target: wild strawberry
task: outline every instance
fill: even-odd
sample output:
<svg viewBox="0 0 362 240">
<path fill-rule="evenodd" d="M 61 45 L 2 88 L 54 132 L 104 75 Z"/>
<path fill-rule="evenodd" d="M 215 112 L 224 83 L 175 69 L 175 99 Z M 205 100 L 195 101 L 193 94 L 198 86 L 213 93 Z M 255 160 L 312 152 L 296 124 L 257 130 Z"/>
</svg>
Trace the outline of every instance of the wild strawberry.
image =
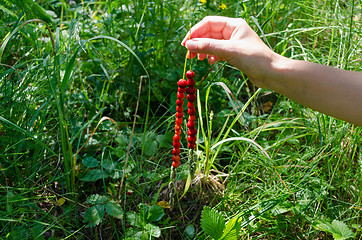
<svg viewBox="0 0 362 240">
<path fill-rule="evenodd" d="M 180 148 L 174 148 L 172 152 L 174 156 L 175 154 L 177 157 L 180 153 Z"/>
<path fill-rule="evenodd" d="M 187 127 L 190 128 L 195 128 L 195 122 L 193 121 L 188 121 L 187 123 Z"/>
<path fill-rule="evenodd" d="M 196 147 L 196 143 L 189 143 L 188 145 L 189 149 L 195 149 Z"/>
<path fill-rule="evenodd" d="M 176 148 L 180 148 L 180 142 L 174 141 L 173 143 L 173 147 Z"/>
<path fill-rule="evenodd" d="M 180 161 L 180 157 L 178 155 L 174 155 L 172 159 L 174 162 L 179 162 Z"/>
<path fill-rule="evenodd" d="M 195 115 L 196 111 L 194 108 L 190 108 L 189 110 L 188 108 L 188 114 L 191 115 Z"/>
<path fill-rule="evenodd" d="M 188 94 L 187 96 L 187 100 L 190 102 L 194 102 L 196 99 L 196 95 L 194 94 Z"/>
<path fill-rule="evenodd" d="M 183 112 L 183 107 L 181 106 L 176 106 L 176 112 Z"/>
<path fill-rule="evenodd" d="M 189 87 L 186 89 L 186 93 L 189 94 L 195 94 L 196 93 L 196 89 L 193 87 Z"/>
<path fill-rule="evenodd" d="M 195 108 L 194 103 L 195 102 L 188 102 L 187 106 L 190 110 L 190 108 Z"/>
<path fill-rule="evenodd" d="M 186 75 L 187 79 L 193 79 L 195 77 L 195 73 L 192 71 L 190 70 L 186 72 Z"/>
<path fill-rule="evenodd" d="M 187 81 L 183 79 L 181 79 L 177 82 L 178 86 L 179 87 L 183 88 L 187 87 Z"/>
<path fill-rule="evenodd" d="M 176 118 L 183 118 L 183 112 L 176 112 Z"/>
<path fill-rule="evenodd" d="M 182 118 L 176 118 L 175 124 L 177 125 L 181 125 L 182 121 Z"/>
<path fill-rule="evenodd" d="M 183 88 L 179 87 L 178 90 L 178 92 L 183 93 L 186 91 L 186 88 Z"/>
<path fill-rule="evenodd" d="M 189 136 L 188 135 L 187 140 L 189 143 L 195 143 L 196 142 L 196 138 L 194 135 L 193 137 Z"/>
<path fill-rule="evenodd" d="M 179 106 L 181 106 L 182 107 L 184 103 L 184 101 L 180 99 L 177 99 L 176 101 L 176 105 Z"/>
<path fill-rule="evenodd" d="M 190 87 L 194 87 L 195 85 L 195 81 L 192 79 L 188 79 L 187 82 L 187 86 Z"/>
<path fill-rule="evenodd" d="M 174 162 L 173 161 L 172 166 L 175 168 L 179 167 L 180 163 L 181 162 Z"/>
<path fill-rule="evenodd" d="M 173 136 L 173 141 L 180 141 L 180 136 L 176 134 Z"/>
<path fill-rule="evenodd" d="M 189 128 L 191 129 L 187 129 L 189 130 L 187 131 L 189 136 L 196 136 L 197 132 L 197 130 L 193 128 Z"/>
<path fill-rule="evenodd" d="M 178 92 L 177 95 L 177 99 L 181 99 L 182 100 L 185 96 L 185 94 L 183 93 Z"/>
</svg>

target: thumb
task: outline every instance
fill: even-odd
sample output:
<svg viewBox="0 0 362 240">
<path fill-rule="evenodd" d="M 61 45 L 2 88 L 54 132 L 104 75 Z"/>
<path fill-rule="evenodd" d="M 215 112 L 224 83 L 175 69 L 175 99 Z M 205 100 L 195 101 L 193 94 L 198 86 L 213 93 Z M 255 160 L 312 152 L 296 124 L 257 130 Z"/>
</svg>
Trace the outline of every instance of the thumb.
<svg viewBox="0 0 362 240">
<path fill-rule="evenodd" d="M 227 40 L 220 40 L 208 38 L 198 38 L 200 39 L 195 38 L 197 39 L 192 39 L 188 40 L 185 44 L 185 47 L 190 51 L 195 53 L 213 55 L 218 57 L 226 61 L 225 57 L 227 57 L 229 51 L 227 47 L 229 45 L 229 46 L 232 44 L 227 44 Z"/>
</svg>

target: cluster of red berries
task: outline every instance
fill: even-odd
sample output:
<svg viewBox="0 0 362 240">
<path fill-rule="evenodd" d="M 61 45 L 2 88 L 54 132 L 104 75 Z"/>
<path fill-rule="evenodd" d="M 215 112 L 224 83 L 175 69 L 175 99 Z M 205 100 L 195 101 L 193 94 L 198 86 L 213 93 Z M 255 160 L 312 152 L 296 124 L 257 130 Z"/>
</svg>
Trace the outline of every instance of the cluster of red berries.
<svg viewBox="0 0 362 240">
<path fill-rule="evenodd" d="M 184 104 L 183 100 L 185 96 L 185 91 L 188 95 L 187 94 L 188 106 L 187 104 L 188 109 L 189 119 L 187 123 L 188 131 L 188 137 L 187 139 L 189 143 L 188 145 L 190 149 L 194 149 L 196 146 L 196 135 L 197 131 L 195 128 L 195 117 L 196 111 L 194 105 L 196 98 L 195 82 L 193 78 L 195 76 L 194 72 L 190 70 L 191 71 L 187 71 L 186 76 L 188 80 L 180 79 L 178 82 L 178 88 L 176 104 L 176 115 L 175 130 L 175 134 L 173 137 L 173 156 L 172 161 L 173 159 L 172 167 L 177 168 L 180 164 L 180 156 L 179 158 L 180 150 L 180 144 L 181 126 L 183 115 L 183 104 Z"/>
</svg>

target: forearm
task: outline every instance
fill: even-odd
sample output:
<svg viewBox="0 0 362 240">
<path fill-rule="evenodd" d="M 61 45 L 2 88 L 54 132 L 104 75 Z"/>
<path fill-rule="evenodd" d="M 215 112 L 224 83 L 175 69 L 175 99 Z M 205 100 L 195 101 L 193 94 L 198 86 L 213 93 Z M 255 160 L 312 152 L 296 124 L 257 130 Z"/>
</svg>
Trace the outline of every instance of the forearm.
<svg viewBox="0 0 362 240">
<path fill-rule="evenodd" d="M 272 65 L 273 73 L 262 82 L 266 83 L 264 87 L 271 89 L 288 97 L 305 106 L 334 117 L 362 126 L 362 73 L 343 70 L 331 67 L 309 62 L 294 60 L 278 56 Z"/>
</svg>

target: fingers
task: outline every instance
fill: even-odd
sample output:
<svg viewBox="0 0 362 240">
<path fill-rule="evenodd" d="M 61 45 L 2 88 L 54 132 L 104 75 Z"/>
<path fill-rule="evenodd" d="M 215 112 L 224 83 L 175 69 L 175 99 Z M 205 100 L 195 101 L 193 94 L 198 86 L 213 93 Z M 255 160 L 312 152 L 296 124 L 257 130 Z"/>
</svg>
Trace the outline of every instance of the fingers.
<svg viewBox="0 0 362 240">
<path fill-rule="evenodd" d="M 205 18 L 190 29 L 192 30 L 188 32 L 184 38 L 181 43 L 184 47 L 187 40 L 195 38 L 202 38 L 225 39 L 230 39 L 231 36 L 236 27 L 238 26 L 240 19 L 235 19 L 226 17 L 218 16 L 210 16 Z"/>
</svg>

